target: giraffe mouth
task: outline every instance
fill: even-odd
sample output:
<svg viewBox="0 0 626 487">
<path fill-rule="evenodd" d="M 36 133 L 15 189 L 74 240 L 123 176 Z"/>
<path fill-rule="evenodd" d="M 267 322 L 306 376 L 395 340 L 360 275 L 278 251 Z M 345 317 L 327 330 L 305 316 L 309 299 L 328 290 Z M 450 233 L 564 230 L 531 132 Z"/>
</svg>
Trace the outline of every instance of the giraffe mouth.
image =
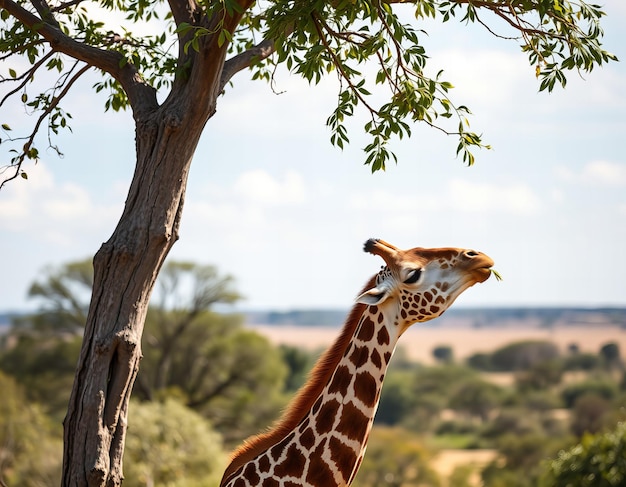
<svg viewBox="0 0 626 487">
<path fill-rule="evenodd" d="M 481 283 L 485 281 L 490 277 L 492 273 L 491 266 L 487 267 L 481 267 L 477 268 L 472 271 L 472 274 L 477 283 Z"/>
<path fill-rule="evenodd" d="M 484 254 L 482 254 L 475 262 L 474 266 L 470 269 L 470 273 L 472 277 L 476 283 L 481 283 L 485 281 L 490 277 L 492 273 L 492 269 L 494 262 L 491 258 Z"/>
</svg>

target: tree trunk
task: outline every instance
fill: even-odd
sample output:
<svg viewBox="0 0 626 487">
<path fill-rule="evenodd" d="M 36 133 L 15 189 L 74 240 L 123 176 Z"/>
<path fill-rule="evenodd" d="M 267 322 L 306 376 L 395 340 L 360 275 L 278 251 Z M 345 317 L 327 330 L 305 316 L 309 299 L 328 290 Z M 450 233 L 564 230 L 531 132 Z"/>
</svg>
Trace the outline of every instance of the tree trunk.
<svg viewBox="0 0 626 487">
<path fill-rule="evenodd" d="M 62 486 L 120 486 L 122 481 L 122 460 L 126 430 L 129 399 L 141 357 L 141 338 L 150 296 L 158 273 L 168 252 L 177 239 L 190 163 L 206 120 L 213 112 L 212 108 L 201 113 L 189 106 L 195 101 L 189 97 L 184 108 L 171 103 L 155 109 L 151 114 L 136 122 L 137 164 L 123 214 L 112 236 L 94 256 L 94 287 L 74 384 L 64 425 L 64 450 Z"/>
</svg>

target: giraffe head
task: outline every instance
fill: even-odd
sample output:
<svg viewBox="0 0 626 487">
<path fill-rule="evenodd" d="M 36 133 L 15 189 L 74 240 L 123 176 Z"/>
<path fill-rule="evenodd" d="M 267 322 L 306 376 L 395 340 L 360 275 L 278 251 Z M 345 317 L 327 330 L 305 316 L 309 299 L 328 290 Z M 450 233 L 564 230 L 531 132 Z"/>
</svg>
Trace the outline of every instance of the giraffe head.
<svg viewBox="0 0 626 487">
<path fill-rule="evenodd" d="M 489 278 L 494 261 L 485 254 L 472 250 L 453 248 L 437 248 L 433 249 L 417 248 L 402 250 L 388 243 L 378 239 L 369 239 L 364 246 L 365 251 L 382 257 L 386 264 L 376 276 L 374 287 L 366 290 L 357 298 L 357 302 L 370 305 L 383 306 L 396 304 L 398 308 L 398 323 L 401 333 L 414 323 L 428 321 L 441 315 L 461 293 L 474 284 L 483 282 Z"/>
</svg>

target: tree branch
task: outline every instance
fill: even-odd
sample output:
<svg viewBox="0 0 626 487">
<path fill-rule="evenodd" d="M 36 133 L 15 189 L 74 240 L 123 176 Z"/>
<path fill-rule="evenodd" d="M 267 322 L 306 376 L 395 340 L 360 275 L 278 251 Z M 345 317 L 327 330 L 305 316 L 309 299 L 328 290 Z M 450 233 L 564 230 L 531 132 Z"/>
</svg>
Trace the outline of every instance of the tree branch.
<svg viewBox="0 0 626 487">
<path fill-rule="evenodd" d="M 225 61 L 220 81 L 220 91 L 222 91 L 226 85 L 235 74 L 249 67 L 254 63 L 267 58 L 275 52 L 275 45 L 273 40 L 265 39 L 252 48 L 240 53 Z"/>
<path fill-rule="evenodd" d="M 144 82 L 137 70 L 132 63 L 123 63 L 123 54 L 87 45 L 76 40 L 66 35 L 56 26 L 43 22 L 39 17 L 24 8 L 13 0 L 0 0 L 0 8 L 4 9 L 27 27 L 31 29 L 48 42 L 53 50 L 67 55 L 75 59 L 97 68 L 113 76 L 122 86 L 128 97 L 136 119 L 144 108 L 146 101 L 151 108 L 156 107 L 156 91 Z"/>
<path fill-rule="evenodd" d="M 31 78 L 37 70 L 42 65 L 54 54 L 54 51 L 49 51 L 29 69 L 22 74 L 18 77 L 13 79 L 4 79 L 0 80 L 0 82 L 11 81 L 17 81 L 22 80 L 17 87 L 7 93 L 0 101 L 0 106 L 2 106 L 6 100 L 25 86 L 31 79 Z"/>
<path fill-rule="evenodd" d="M 40 15 L 42 20 L 48 24 L 53 26 L 57 28 L 61 28 L 59 24 L 52 14 L 52 10 L 45 0 L 31 0 L 31 3 L 35 8 Z"/>
</svg>

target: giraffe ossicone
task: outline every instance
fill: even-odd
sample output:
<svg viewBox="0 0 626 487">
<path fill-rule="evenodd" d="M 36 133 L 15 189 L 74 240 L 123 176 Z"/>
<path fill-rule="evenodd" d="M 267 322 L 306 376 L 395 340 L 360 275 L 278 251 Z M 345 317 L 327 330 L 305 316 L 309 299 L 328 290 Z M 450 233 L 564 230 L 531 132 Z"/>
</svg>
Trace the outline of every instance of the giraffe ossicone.
<svg viewBox="0 0 626 487">
<path fill-rule="evenodd" d="M 441 315 L 461 293 L 474 284 L 483 282 L 489 278 L 494 261 L 485 254 L 473 250 L 454 248 L 417 248 L 402 250 L 382 240 L 370 239 L 364 245 L 364 251 L 380 256 L 387 264 L 370 279 L 358 297 L 336 341 L 319 359 L 305 384 L 294 398 L 281 419 L 267 432 L 251 438 L 235 451 L 221 481 L 220 487 L 345 487 L 351 484 L 362 461 L 378 403 L 386 371 L 398 339 L 414 323 L 428 321 Z"/>
</svg>

